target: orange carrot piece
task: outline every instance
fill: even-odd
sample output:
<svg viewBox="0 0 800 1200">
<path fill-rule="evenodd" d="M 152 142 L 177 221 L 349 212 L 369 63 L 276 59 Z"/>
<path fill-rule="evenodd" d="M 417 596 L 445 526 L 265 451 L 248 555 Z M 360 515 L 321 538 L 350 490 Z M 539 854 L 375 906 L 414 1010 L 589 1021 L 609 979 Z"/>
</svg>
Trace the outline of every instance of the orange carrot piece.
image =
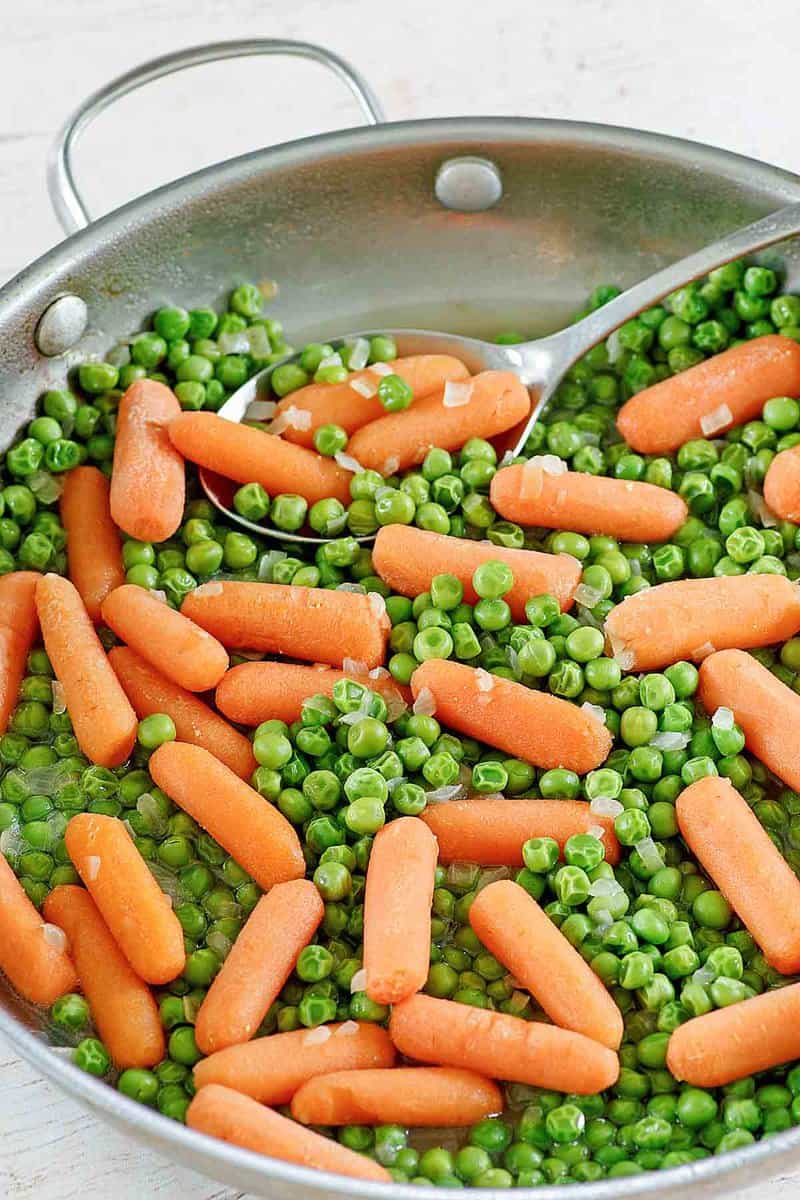
<svg viewBox="0 0 800 1200">
<path fill-rule="evenodd" d="M 733 711 L 736 722 L 744 732 L 747 748 L 791 788 L 800 791 L 800 768 L 796 748 L 800 740 L 800 696 L 745 651 L 727 650 L 709 656 L 700 667 L 699 694 L 705 708 L 712 713 L 719 707 L 726 707 Z"/>
<path fill-rule="evenodd" d="M 240 483 L 259 482 L 269 494 L 292 493 L 302 495 L 311 506 L 320 499 L 334 497 L 346 505 L 350 498 L 349 486 L 351 474 L 331 459 L 250 426 L 235 423 L 209 412 L 184 412 L 169 424 L 169 435 L 173 444 L 184 457 L 200 466 Z"/>
<path fill-rule="evenodd" d="M 432 1064 L 464 1068 L 495 1078 L 576 1094 L 594 1094 L 614 1085 L 619 1075 L 619 1063 L 615 1052 L 580 1034 L 538 1022 L 530 1022 L 504 1013 L 473 1007 L 419 993 L 393 1007 L 388 1028 L 397 1050 L 408 1057 Z"/>
<path fill-rule="evenodd" d="M 421 989 L 426 981 L 430 964 L 431 910 L 437 861 L 437 842 L 429 829 L 415 817 L 402 817 L 392 821 L 378 832 L 373 843 L 368 866 L 364 899 L 363 957 L 366 974 L 365 990 L 370 999 L 380 1004 L 393 1004 Z"/>
<path fill-rule="evenodd" d="M 253 1037 L 271 1005 L 291 974 L 300 952 L 311 940 L 324 915 L 324 905 L 316 888 L 310 880 L 297 879 L 275 885 L 256 905 L 204 999 L 197 1015 L 195 1030 L 197 1043 L 204 1054 L 209 1054 Z"/>
<path fill-rule="evenodd" d="M 45 898 L 44 909 L 45 918 L 63 929 L 69 940 L 70 951 L 80 976 L 80 984 L 90 1008 L 92 1020 L 117 1069 L 154 1066 L 165 1057 L 165 1040 L 157 1004 L 148 987 L 135 972 L 117 944 L 88 892 L 77 886 L 59 885 Z"/>
<path fill-rule="evenodd" d="M 340 666 L 345 656 L 362 661 L 371 669 L 382 664 L 390 625 L 382 598 L 342 591 L 253 582 L 216 581 L 200 586 L 184 598 L 181 612 L 215 636 L 228 648 L 261 651 Z"/>
<path fill-rule="evenodd" d="M 21 571 L 10 573 L 0 577 L 0 736 L 6 731 L 10 717 L 18 702 L 20 686 L 26 670 L 27 658 L 36 638 L 39 625 L 35 599 L 36 587 L 40 576 L 34 572 Z"/>
<path fill-rule="evenodd" d="M 377 389 L 383 375 L 367 367 L 350 373 L 347 380 L 338 384 L 324 384 L 312 383 L 287 395 L 277 404 L 276 417 L 293 408 L 311 415 L 310 428 L 302 430 L 289 426 L 281 434 L 286 440 L 309 448 L 313 447 L 313 433 L 321 425 L 332 423 L 339 425 L 350 435 L 367 423 L 383 417 L 387 413 L 376 394 L 365 396 L 352 385 Z M 415 399 L 419 399 L 443 387 L 446 382 L 466 379 L 470 373 L 464 363 L 452 356 L 431 354 L 398 358 L 385 365 L 406 382 L 412 390 Z"/>
<path fill-rule="evenodd" d="M 380 528 L 373 549 L 373 565 L 379 575 L 394 591 L 413 598 L 428 590 L 436 574 L 447 573 L 457 576 L 464 588 L 464 600 L 472 605 L 479 599 L 472 584 L 472 576 L 477 567 L 486 561 L 502 561 L 513 571 L 514 584 L 505 598 L 516 621 L 525 621 L 525 604 L 531 597 L 545 593 L 555 595 L 564 612 L 572 606 L 574 589 L 580 581 L 581 564 L 570 555 L 500 547 L 484 541 L 457 538 L 422 530 L 415 527 L 396 524 Z"/>
<path fill-rule="evenodd" d="M 435 703 L 437 719 L 461 733 L 478 739 L 542 768 L 566 767 L 582 774 L 600 765 L 610 752 L 612 741 L 610 733 L 600 721 L 577 706 L 557 697 L 530 689 L 523 685 L 453 661 L 431 659 L 422 663 L 412 675 L 411 686 L 416 699 L 424 689 L 430 692 Z"/>
<path fill-rule="evenodd" d="M 760 647 L 791 638 L 800 628 L 800 591 L 784 576 L 765 574 L 748 574 L 739 576 L 679 580 L 658 585 L 626 598 L 611 611 L 606 619 L 605 630 L 609 649 L 625 670 L 643 671 L 657 669 L 684 659 L 700 661 L 716 650 Z"/>
<path fill-rule="evenodd" d="M 677 819 L 682 836 L 760 947 L 769 963 L 784 975 L 800 972 L 800 882 L 747 803 L 727 778 L 707 777 L 694 783 L 680 793 L 676 802 Z"/>
<path fill-rule="evenodd" d="M 123 822 L 117 818 L 91 813 L 78 813 L 69 821 L 64 835 L 68 854 L 119 947 L 138 976 L 149 983 L 162 984 L 171 981 L 182 971 L 185 961 L 183 933 L 179 920 L 172 910 L 170 899 L 161 890 L 137 849 Z"/>
<path fill-rule="evenodd" d="M 500 880 L 482 888 L 469 909 L 469 921 L 475 933 L 488 949 L 535 998 L 556 1025 L 582 1034 L 614 1050 L 618 1050 L 623 1034 L 623 1020 L 619 1008 L 594 971 L 525 889 L 511 880 Z"/>
<path fill-rule="evenodd" d="M 745 342 L 650 387 L 628 400 L 617 414 L 616 423 L 621 434 L 633 449 L 645 454 L 662 454 L 671 452 L 690 439 L 721 434 L 734 426 L 760 416 L 764 403 L 777 395 L 800 396 L 800 346 L 789 338 L 778 335 L 768 335 Z"/>
<path fill-rule="evenodd" d="M 304 877 L 305 863 L 297 834 L 288 820 L 253 789 L 202 747 L 172 741 L 159 747 L 149 761 L 150 774 L 158 786 L 217 840 L 255 880 L 265 890 L 278 883 Z"/>
<path fill-rule="evenodd" d="M 502 1111 L 504 1105 L 501 1091 L 491 1080 L 472 1071 L 445 1067 L 401 1067 L 390 1071 L 372 1070 L 342 1071 L 315 1077 L 302 1085 L 293 1098 L 291 1106 L 293 1117 L 305 1125 L 396 1124 L 415 1127 L 428 1126 L 448 1127 L 468 1125 Z"/>
<path fill-rule="evenodd" d="M 139 720 L 155 713 L 164 713 L 170 716 L 175 725 L 178 740 L 202 747 L 241 778 L 248 780 L 257 766 L 250 740 L 238 731 L 195 695 L 167 679 L 129 647 L 118 646 L 111 649 L 108 658 Z"/>
<path fill-rule="evenodd" d="M 212 1085 L 196 1095 L 187 1109 L 186 1122 L 190 1128 L 248 1150 L 302 1166 L 358 1179 L 391 1182 L 390 1173 L 376 1162 L 279 1114 L 228 1088 Z"/>
<path fill-rule="evenodd" d="M 554 476 L 533 460 L 526 464 L 509 466 L 497 472 L 489 485 L 491 502 L 502 516 L 521 525 L 568 529 L 587 534 L 605 534 L 628 542 L 662 542 L 668 540 L 688 518 L 688 508 L 682 498 L 668 489 L 645 483 L 568 471 Z"/>
<path fill-rule="evenodd" d="M 135 743 L 137 727 L 136 717 L 110 665 L 90 618 L 74 585 L 54 573 L 39 577 L 36 587 L 36 604 L 45 647 L 56 676 L 63 686 L 66 705 L 73 723 L 75 734 L 82 751 L 92 762 L 107 767 L 120 766 L 129 756 Z"/>
<path fill-rule="evenodd" d="M 76 971 L 66 945 L 67 937 L 60 938 L 58 929 L 49 928 L 25 892 L 5 857 L 0 853 L 0 968 L 20 995 L 32 1003 L 41 1006 L 49 1006 L 62 995 L 75 989 L 78 983 Z"/>
<path fill-rule="evenodd" d="M 788 986 L 771 990 L 688 1021 L 672 1032 L 668 1046 L 666 1065 L 676 1079 L 702 1088 L 721 1086 L 800 1058 L 800 982 Z"/>
<path fill-rule="evenodd" d="M 195 624 L 184 615 L 172 609 L 143 588 L 127 584 L 114 590 L 104 601 L 102 607 L 103 620 L 116 634 L 143 658 L 157 668 L 169 679 L 188 691 L 201 692 L 214 688 L 229 667 L 228 654 L 223 646 L 204 629 Z"/>
<path fill-rule="evenodd" d="M 456 451 L 472 437 L 490 438 L 510 428 L 526 417 L 530 409 L 530 395 L 514 373 L 501 371 L 486 371 L 473 377 L 468 401 L 453 407 L 444 406 L 445 388 L 417 400 L 405 411 L 386 415 L 358 430 L 350 439 L 347 450 L 364 468 L 378 470 L 386 476 L 421 462 L 432 447 Z"/>
<path fill-rule="evenodd" d="M 288 1103 L 301 1085 L 314 1076 L 342 1070 L 394 1067 L 395 1050 L 386 1030 L 372 1023 L 348 1021 L 309 1030 L 305 1029 L 263 1037 L 218 1051 L 197 1064 L 194 1070 L 194 1082 L 198 1089 L 215 1084 L 224 1085 L 266 1104 L 277 1105 Z"/>
<path fill-rule="evenodd" d="M 410 691 L 402 687 L 387 675 L 374 678 L 362 673 L 357 675 L 333 668 L 277 662 L 247 662 L 235 666 L 226 673 L 216 689 L 215 700 L 220 710 L 232 720 L 245 725 L 256 726 L 269 719 L 278 719 L 290 724 L 300 717 L 303 701 L 316 694 L 331 696 L 334 684 L 341 679 L 353 679 L 381 695 L 390 707 L 400 711 L 401 705 L 408 702 Z"/>
<path fill-rule="evenodd" d="M 110 498 L 111 514 L 117 525 L 130 536 L 145 541 L 161 542 L 172 536 L 182 523 L 185 495 L 185 471 L 183 459 L 170 440 L 166 427 L 181 414 L 180 404 L 168 387 L 156 381 L 145 379 L 134 382 L 127 390 L 119 405 Z"/>
<path fill-rule="evenodd" d="M 486 866 L 497 865 L 523 867 L 522 846 L 527 839 L 549 836 L 557 841 L 562 849 L 572 835 L 584 834 L 593 827 L 604 829 L 605 860 L 614 866 L 619 861 L 620 851 L 612 818 L 593 813 L 587 802 L 564 799 L 544 799 L 492 798 L 476 796 L 472 798 L 428 806 L 420 816 L 437 837 L 440 863 L 468 862 Z"/>
<path fill-rule="evenodd" d="M 794 446 L 777 454 L 770 464 L 764 481 L 763 494 L 768 507 L 780 518 L 795 523 L 800 523 L 800 446 Z"/>
<path fill-rule="evenodd" d="M 95 467 L 82 466 L 67 472 L 60 502 L 60 515 L 67 537 L 67 553 L 69 577 L 76 587 L 93 622 L 100 621 L 100 605 L 107 595 L 126 581 L 119 534 L 111 515 L 110 506 L 110 484 L 105 475 Z"/>
</svg>

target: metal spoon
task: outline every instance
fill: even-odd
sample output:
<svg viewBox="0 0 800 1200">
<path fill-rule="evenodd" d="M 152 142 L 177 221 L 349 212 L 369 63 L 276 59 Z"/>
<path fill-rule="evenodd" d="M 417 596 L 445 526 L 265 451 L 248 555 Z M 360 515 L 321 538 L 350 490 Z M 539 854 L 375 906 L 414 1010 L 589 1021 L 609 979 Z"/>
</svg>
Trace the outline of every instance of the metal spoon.
<svg viewBox="0 0 800 1200">
<path fill-rule="evenodd" d="M 715 268 L 800 233 L 800 203 L 795 203 L 728 235 L 648 277 L 580 321 L 546 337 L 514 345 L 500 345 L 457 335 L 421 330 L 378 330 L 349 334 L 331 343 L 339 347 L 345 340 L 382 334 L 394 338 L 400 355 L 440 353 L 453 355 L 463 360 L 472 373 L 490 369 L 514 371 L 536 397 L 530 416 L 514 447 L 514 454 L 520 453 L 530 433 L 567 371 L 584 355 L 626 321 L 634 317 L 681 286 L 699 278 Z M 282 541 L 317 546 L 331 539 L 283 532 L 242 518 L 232 507 L 233 484 L 208 470 L 200 469 L 200 480 L 207 497 L 232 521 L 256 533 Z M 252 402 L 268 396 L 268 377 L 277 364 L 273 364 L 238 389 L 219 410 L 219 416 L 240 423 Z M 357 539 L 364 544 L 374 540 L 374 535 Z"/>
</svg>

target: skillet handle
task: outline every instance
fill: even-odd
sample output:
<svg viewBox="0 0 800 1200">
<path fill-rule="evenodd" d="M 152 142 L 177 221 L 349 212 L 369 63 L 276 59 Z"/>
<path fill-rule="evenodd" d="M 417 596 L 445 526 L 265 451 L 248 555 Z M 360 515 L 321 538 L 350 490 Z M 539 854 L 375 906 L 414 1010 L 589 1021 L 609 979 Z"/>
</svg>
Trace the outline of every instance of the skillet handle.
<svg viewBox="0 0 800 1200">
<path fill-rule="evenodd" d="M 260 55 L 298 57 L 318 62 L 326 67 L 345 83 L 359 104 L 368 124 L 381 124 L 385 119 L 381 103 L 368 83 L 355 68 L 338 55 L 314 43 L 283 39 L 254 38 L 203 44 L 163 55 L 148 61 L 119 76 L 89 96 L 70 116 L 57 135 L 50 152 L 47 171 L 48 190 L 53 208 L 66 234 L 73 233 L 89 225 L 91 218 L 74 177 L 72 155 L 83 132 L 101 112 L 126 95 L 150 82 L 194 66 L 227 59 Z"/>
</svg>

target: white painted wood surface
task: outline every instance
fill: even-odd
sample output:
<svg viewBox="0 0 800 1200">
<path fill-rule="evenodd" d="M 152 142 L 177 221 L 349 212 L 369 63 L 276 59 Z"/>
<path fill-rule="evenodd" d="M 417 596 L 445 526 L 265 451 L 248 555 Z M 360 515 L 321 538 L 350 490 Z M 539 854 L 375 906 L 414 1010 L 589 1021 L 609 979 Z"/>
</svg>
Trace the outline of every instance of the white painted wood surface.
<svg viewBox="0 0 800 1200">
<path fill-rule="evenodd" d="M 754 7 L 749 0 L 670 0 L 668 5 L 649 0 L 508 0 L 479 4 L 464 0 L 407 0 L 399 6 L 376 0 L 150 0 L 0 0 L 0 283 L 55 243 L 61 234 L 46 200 L 44 173 L 48 148 L 59 122 L 87 93 L 146 57 L 204 41 L 247 36 L 292 37 L 322 42 L 347 57 L 368 76 L 383 99 L 390 119 L 465 113 L 539 115 L 633 125 L 711 142 L 800 171 L 796 110 L 797 9 L 792 0 L 774 0 Z M 356 108 L 339 84 L 314 65 L 268 60 L 201 68 L 138 94 L 103 116 L 81 147 L 78 166 L 93 211 L 100 213 L 178 174 L 259 145 L 356 123 Z M 186 1200 L 248 1200 L 239 1194 L 170 1164 L 92 1119 L 0 1046 L 0 1195 L 8 1200 L 140 1200 L 170 1195 Z M 736 1195 L 738 1200 L 787 1200 L 800 1194 L 800 1173 Z"/>
</svg>

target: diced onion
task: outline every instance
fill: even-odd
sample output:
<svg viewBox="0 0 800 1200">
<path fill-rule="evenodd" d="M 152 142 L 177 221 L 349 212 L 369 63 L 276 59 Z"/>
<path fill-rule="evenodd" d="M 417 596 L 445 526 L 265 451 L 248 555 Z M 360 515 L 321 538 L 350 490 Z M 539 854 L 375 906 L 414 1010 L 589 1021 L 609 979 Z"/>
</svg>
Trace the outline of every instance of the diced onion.
<svg viewBox="0 0 800 1200">
<path fill-rule="evenodd" d="M 752 489 L 747 492 L 748 503 L 752 513 L 759 519 L 765 528 L 775 528 L 779 523 L 779 519 L 768 506 L 762 494 Z"/>
<path fill-rule="evenodd" d="M 573 593 L 573 597 L 576 603 L 588 609 L 593 609 L 603 598 L 603 592 L 581 583 L 576 586 Z"/>
<path fill-rule="evenodd" d="M 90 882 L 97 879 L 101 866 L 101 860 L 99 856 L 95 855 L 90 855 L 85 858 L 84 863 L 84 870 L 85 878 Z"/>
<path fill-rule="evenodd" d="M 352 1036 L 359 1032 L 359 1026 L 357 1022 L 352 1020 L 347 1020 L 340 1025 L 336 1032 L 338 1034 L 344 1036 Z"/>
<path fill-rule="evenodd" d="M 460 783 L 450 785 L 446 785 L 425 793 L 427 802 L 436 804 L 449 802 L 463 796 L 464 789 Z"/>
<path fill-rule="evenodd" d="M 362 584 L 346 581 L 336 586 L 336 590 L 356 594 L 366 594 L 365 589 Z"/>
<path fill-rule="evenodd" d="M 338 352 L 335 352 L 322 358 L 319 363 L 317 369 L 324 369 L 333 366 L 342 366 L 343 364 L 341 356 Z"/>
<path fill-rule="evenodd" d="M 189 1023 L 194 1024 L 201 1005 L 202 1001 L 192 994 L 188 994 L 183 997 L 183 1005 L 184 1017 Z"/>
<path fill-rule="evenodd" d="M 712 411 L 701 416 L 700 421 L 700 425 L 704 436 L 708 438 L 721 431 L 727 428 L 733 424 L 733 415 L 730 409 L 726 404 L 722 404 Z"/>
<path fill-rule="evenodd" d="M 385 377 L 394 373 L 392 368 L 389 364 L 382 362 L 369 365 L 369 371 L 380 377 Z"/>
<path fill-rule="evenodd" d="M 487 693 L 491 691 L 495 685 L 494 679 L 487 671 L 482 668 L 478 668 L 476 672 L 476 681 L 477 687 L 480 692 Z"/>
<path fill-rule="evenodd" d="M 271 550 L 262 555 L 260 559 L 257 573 L 259 581 L 268 582 L 272 580 L 274 565 L 287 557 L 286 552 L 278 550 Z"/>
<path fill-rule="evenodd" d="M 348 361 L 349 369 L 355 371 L 360 370 L 365 367 L 368 361 L 370 350 L 370 344 L 367 338 L 360 337 L 355 339 L 352 343 L 348 343 L 349 349 L 349 356 Z"/>
<path fill-rule="evenodd" d="M 364 990 L 366 985 L 366 969 L 362 967 L 354 973 L 351 979 L 350 986 L 351 993 L 359 992 Z"/>
<path fill-rule="evenodd" d="M 479 892 L 492 883 L 512 878 L 514 874 L 510 868 L 503 866 L 498 866 L 485 869 L 480 874 L 475 891 Z"/>
<path fill-rule="evenodd" d="M 349 385 L 353 391 L 365 398 L 371 398 L 377 393 L 377 386 L 372 383 L 367 379 L 363 377 L 358 377 L 350 380 Z"/>
<path fill-rule="evenodd" d="M 165 591 L 158 589 L 151 589 L 150 593 L 151 597 L 158 601 L 158 602 L 166 604 L 167 602 L 167 596 Z"/>
<path fill-rule="evenodd" d="M 605 827 L 598 825 L 592 825 L 587 830 L 587 834 L 594 837 L 599 840 L 603 840 L 606 833 Z"/>
<path fill-rule="evenodd" d="M 400 462 L 399 458 L 393 455 L 385 458 L 383 465 L 383 474 L 386 476 L 391 476 L 399 468 Z"/>
<path fill-rule="evenodd" d="M 272 419 L 275 414 L 277 406 L 276 402 L 264 400 L 254 400 L 248 406 L 245 412 L 245 419 L 253 421 L 267 421 Z"/>
<path fill-rule="evenodd" d="M 369 678 L 377 680 L 380 679 L 388 679 L 392 677 L 386 667 L 378 666 L 368 671 Z M 372 595 L 377 593 L 369 593 Z"/>
<path fill-rule="evenodd" d="M 2 854 L 7 858 L 15 856 L 24 850 L 28 844 L 22 836 L 18 826 L 14 826 L 3 830 L 0 834 L 0 854 Z"/>
<path fill-rule="evenodd" d="M 39 470 L 24 479 L 26 484 L 42 503 L 47 504 L 52 503 L 59 498 L 63 490 L 63 484 L 60 479 L 43 470 Z"/>
<path fill-rule="evenodd" d="M 49 923 L 44 923 L 41 928 L 45 942 L 54 949 L 59 952 L 65 952 L 68 944 L 66 935 L 62 929 L 56 925 Z"/>
<path fill-rule="evenodd" d="M 353 456 L 349 455 L 342 451 L 337 451 L 334 456 L 334 459 L 338 465 L 344 469 L 356 474 L 362 473 L 365 469 Z"/>
<path fill-rule="evenodd" d="M 198 597 L 220 595 L 224 592 L 223 584 L 219 581 L 212 580 L 197 587 L 193 594 Z"/>
<path fill-rule="evenodd" d="M 533 465 L 530 461 L 524 465 L 521 474 L 521 480 L 519 494 L 521 500 L 536 500 L 541 496 L 544 486 L 544 473 L 540 466 Z"/>
<path fill-rule="evenodd" d="M 63 714 L 66 710 L 66 704 L 64 687 L 59 681 L 54 679 L 51 683 L 52 703 L 52 712 L 57 715 Z"/>
<path fill-rule="evenodd" d="M 590 811 L 593 815 L 600 816 L 605 816 L 613 819 L 624 810 L 624 806 L 615 798 L 610 796 L 601 795 L 592 799 L 589 806 Z"/>
<path fill-rule="evenodd" d="M 671 751 L 682 750 L 689 744 L 690 738 L 689 734 L 675 731 L 658 731 L 650 740 L 649 745 L 663 751 Z"/>
<path fill-rule="evenodd" d="M 292 428 L 299 431 L 310 431 L 313 416 L 309 410 L 299 409 L 292 404 L 273 420 L 268 430 L 269 434 L 278 435 L 288 428 Z"/>
<path fill-rule="evenodd" d="M 535 455 L 529 460 L 528 465 L 540 467 L 545 473 L 554 477 L 560 476 L 568 471 L 568 466 L 566 462 L 558 456 L 554 454 L 545 454 L 543 455 Z"/>
<path fill-rule="evenodd" d="M 248 335 L 245 331 L 238 331 L 234 332 L 223 332 L 217 340 L 218 347 L 222 354 L 247 354 L 250 350 L 250 343 Z"/>
<path fill-rule="evenodd" d="M 413 712 L 415 715 L 434 716 L 436 711 L 436 703 L 435 698 L 431 690 L 427 687 L 423 687 L 416 698 L 413 705 Z"/>
<path fill-rule="evenodd" d="M 716 648 L 712 642 L 708 641 L 695 649 L 691 653 L 691 657 L 701 660 L 704 659 L 716 651 Z"/>
<path fill-rule="evenodd" d="M 212 930 L 206 937 L 206 944 L 208 948 L 214 951 L 214 953 L 224 961 L 232 948 L 232 941 L 219 930 Z"/>
<path fill-rule="evenodd" d="M 303 1038 L 303 1044 L 308 1046 L 324 1044 L 331 1036 L 331 1029 L 324 1025 L 320 1025 L 308 1031 Z"/>
<path fill-rule="evenodd" d="M 513 646 L 509 645 L 507 651 L 507 655 L 510 667 L 516 676 L 521 676 L 522 672 L 519 655 Z"/>
<path fill-rule="evenodd" d="M 468 405 L 472 398 L 474 385 L 472 380 L 462 381 L 448 380 L 444 387 L 442 404 L 446 408 L 455 408 Z"/>
<path fill-rule="evenodd" d="M 692 976 L 692 982 L 704 986 L 713 982 L 716 978 L 716 972 L 707 966 L 703 965 L 694 972 Z"/>
<path fill-rule="evenodd" d="M 372 591 L 367 593 L 369 605 L 373 616 L 379 621 L 383 619 L 386 614 L 386 605 L 384 597 L 380 593 Z"/>
<path fill-rule="evenodd" d="M 589 716 L 602 724 L 605 724 L 606 716 L 605 710 L 600 706 L 586 702 L 581 705 L 581 710 Z"/>
<path fill-rule="evenodd" d="M 601 877 L 591 883 L 589 893 L 592 897 L 611 896 L 616 894 L 623 890 L 621 886 L 616 879 L 610 879 Z"/>
<path fill-rule="evenodd" d="M 368 673 L 368 668 L 366 663 L 360 660 L 356 660 L 345 656 L 342 662 L 342 669 L 347 675 L 360 676 L 366 676 Z"/>
<path fill-rule="evenodd" d="M 269 357 L 272 352 L 272 346 L 267 332 L 263 325 L 252 325 L 246 330 L 249 346 L 249 352 L 256 359 L 265 359 Z"/>
<path fill-rule="evenodd" d="M 731 709 L 724 707 L 718 707 L 715 711 L 712 717 L 711 723 L 713 727 L 722 730 L 729 730 L 733 728 L 735 721 L 734 714 Z"/>
<path fill-rule="evenodd" d="M 647 837 L 636 843 L 634 848 L 640 856 L 642 863 L 646 870 L 654 872 L 661 869 L 664 865 L 663 860 L 652 837 Z"/>
</svg>

